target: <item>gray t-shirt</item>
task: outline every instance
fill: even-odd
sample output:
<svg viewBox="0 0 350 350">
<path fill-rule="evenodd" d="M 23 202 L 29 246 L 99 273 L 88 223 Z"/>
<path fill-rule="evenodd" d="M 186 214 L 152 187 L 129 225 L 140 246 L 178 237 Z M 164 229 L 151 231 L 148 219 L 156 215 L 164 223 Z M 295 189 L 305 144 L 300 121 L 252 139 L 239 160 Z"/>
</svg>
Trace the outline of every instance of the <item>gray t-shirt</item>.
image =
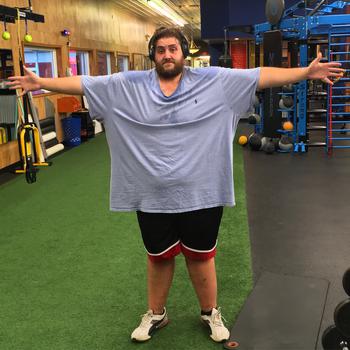
<svg viewBox="0 0 350 350">
<path fill-rule="evenodd" d="M 111 181 L 110 206 L 112 211 L 130 211 L 135 210 L 170 213 L 183 212 L 224 205 L 234 206 L 233 167 L 232 143 L 239 118 L 250 109 L 256 89 L 261 69 L 231 69 L 215 67 L 194 69 L 186 67 L 177 90 L 169 97 L 165 96 L 160 89 L 158 77 L 155 70 L 126 72 L 97 77 L 83 76 L 82 81 L 84 92 L 87 98 L 91 117 L 96 118 L 104 123 L 111 157 Z"/>
</svg>

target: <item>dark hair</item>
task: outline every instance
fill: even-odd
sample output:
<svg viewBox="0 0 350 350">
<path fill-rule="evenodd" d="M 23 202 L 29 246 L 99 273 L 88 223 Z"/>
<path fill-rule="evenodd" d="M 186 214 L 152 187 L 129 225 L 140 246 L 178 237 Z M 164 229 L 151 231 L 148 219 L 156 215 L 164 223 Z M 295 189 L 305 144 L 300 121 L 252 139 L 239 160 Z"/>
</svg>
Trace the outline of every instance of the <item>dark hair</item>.
<svg viewBox="0 0 350 350">
<path fill-rule="evenodd" d="M 161 28 L 157 28 L 150 40 L 148 46 L 150 59 L 154 61 L 155 55 L 155 47 L 156 43 L 159 39 L 164 38 L 174 37 L 179 41 L 183 54 L 184 57 L 187 57 L 189 54 L 189 46 L 188 41 L 184 34 L 182 32 L 178 27 L 159 27 Z"/>
</svg>

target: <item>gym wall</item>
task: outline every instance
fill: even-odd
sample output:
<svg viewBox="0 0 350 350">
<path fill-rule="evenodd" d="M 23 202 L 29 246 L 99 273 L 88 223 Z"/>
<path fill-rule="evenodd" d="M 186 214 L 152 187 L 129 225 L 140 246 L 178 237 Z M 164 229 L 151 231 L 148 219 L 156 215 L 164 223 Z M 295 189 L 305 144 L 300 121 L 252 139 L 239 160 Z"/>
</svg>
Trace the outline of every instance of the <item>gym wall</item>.
<svg viewBox="0 0 350 350">
<path fill-rule="evenodd" d="M 117 72 L 115 62 L 117 53 L 129 54 L 131 65 L 134 53 L 147 55 L 147 40 L 152 34 L 157 24 L 137 16 L 117 7 L 117 1 L 109 0 L 52 0 L 48 1 L 32 0 L 33 12 L 44 15 L 46 23 L 35 23 L 28 20 L 28 31 L 34 39 L 30 44 L 24 43 L 27 46 L 55 48 L 57 55 L 58 76 L 64 76 L 68 65 L 68 54 L 67 37 L 61 36 L 61 31 L 68 28 L 71 32 L 70 39 L 70 49 L 89 51 L 90 65 L 90 75 L 97 75 L 97 51 L 111 52 L 112 72 Z M 57 99 L 63 95 L 50 93 L 34 96 L 34 103 L 38 109 L 39 119 L 46 118 L 44 97 L 48 97 L 55 104 L 56 114 L 56 130 L 59 141 L 63 140 L 60 117 L 57 112 Z M 11 49 L 13 54 L 15 74 L 20 74 L 17 40 L 17 24 L 7 23 L 7 29 L 11 35 L 11 39 L 7 41 L 0 38 L 0 49 Z M 4 168 L 19 161 L 17 140 L 0 145 L 0 169 Z M 2 0 L 1 5 L 12 7 L 23 7 L 28 5 L 27 0 Z M 25 25 L 22 19 L 20 28 L 22 44 L 25 33 Z"/>
</svg>

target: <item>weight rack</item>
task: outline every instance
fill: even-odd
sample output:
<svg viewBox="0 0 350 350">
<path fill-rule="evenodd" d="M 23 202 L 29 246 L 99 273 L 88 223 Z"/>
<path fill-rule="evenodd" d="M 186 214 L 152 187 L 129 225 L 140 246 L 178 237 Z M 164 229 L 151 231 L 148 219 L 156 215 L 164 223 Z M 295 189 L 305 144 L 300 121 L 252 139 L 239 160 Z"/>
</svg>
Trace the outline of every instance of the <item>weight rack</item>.
<svg viewBox="0 0 350 350">
<path fill-rule="evenodd" d="M 297 40 L 299 48 L 299 66 L 303 67 L 307 67 L 309 63 L 308 58 L 309 49 L 308 44 L 308 40 L 322 36 L 326 37 L 328 41 L 328 46 L 333 43 L 334 35 L 343 34 L 345 38 L 350 37 L 350 14 L 334 14 L 335 11 L 344 9 L 350 5 L 349 1 L 327 1 L 320 0 L 312 2 L 302 0 L 293 6 L 285 10 L 280 20 L 277 24 L 272 24 L 268 22 L 258 24 L 254 26 L 254 34 L 258 45 L 263 41 L 263 33 L 274 30 L 280 30 L 284 40 Z M 346 145 L 342 144 L 334 144 L 339 141 L 343 143 L 348 140 L 343 136 L 341 141 L 333 134 L 338 128 L 332 127 L 338 123 L 329 122 L 329 118 L 338 119 L 340 115 L 348 116 L 350 121 L 349 104 L 343 101 L 342 106 L 334 106 L 334 97 L 339 95 L 334 93 L 338 90 L 347 91 L 350 87 L 344 87 L 337 89 L 343 83 L 350 79 L 344 76 L 330 92 L 332 99 L 327 101 L 327 105 L 323 112 L 326 117 L 324 126 L 310 127 L 309 122 L 310 122 L 308 106 L 308 85 L 306 81 L 302 81 L 298 85 L 297 100 L 298 105 L 297 107 L 296 140 L 294 146 L 294 152 L 306 152 L 309 146 L 323 146 L 327 152 L 331 148 L 350 148 Z M 309 137 L 309 131 L 325 130 L 324 142 L 310 142 Z M 345 59 L 338 59 L 338 61 L 344 64 L 349 62 Z M 334 108 L 344 107 L 342 111 L 334 111 Z M 330 48 L 343 47 L 340 45 L 331 45 Z M 349 129 L 343 128 L 339 132 L 347 132 Z M 347 50 L 339 51 L 336 53 L 339 55 Z M 332 51 L 328 48 L 328 52 Z"/>
</svg>

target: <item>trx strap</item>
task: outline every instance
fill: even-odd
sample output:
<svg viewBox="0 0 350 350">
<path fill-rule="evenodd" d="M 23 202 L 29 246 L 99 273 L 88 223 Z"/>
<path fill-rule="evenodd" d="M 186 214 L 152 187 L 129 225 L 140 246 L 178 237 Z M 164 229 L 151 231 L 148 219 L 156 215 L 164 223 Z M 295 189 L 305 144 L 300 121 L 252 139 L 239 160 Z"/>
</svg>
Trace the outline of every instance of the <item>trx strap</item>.
<svg viewBox="0 0 350 350">
<path fill-rule="evenodd" d="M 30 184 L 36 182 L 36 174 L 38 166 L 50 166 L 51 162 L 46 162 L 44 158 L 41 143 L 39 130 L 31 118 L 33 115 L 33 106 L 31 103 L 29 94 L 26 93 L 22 95 L 23 102 L 22 104 L 21 98 L 17 95 L 22 114 L 22 123 L 18 129 L 18 137 L 19 151 L 21 156 L 22 168 L 17 170 L 16 173 L 25 173 L 26 182 Z M 18 26 L 17 35 L 19 54 L 20 75 L 24 76 L 23 60 L 20 37 L 20 13 L 17 8 L 17 22 Z"/>
</svg>

